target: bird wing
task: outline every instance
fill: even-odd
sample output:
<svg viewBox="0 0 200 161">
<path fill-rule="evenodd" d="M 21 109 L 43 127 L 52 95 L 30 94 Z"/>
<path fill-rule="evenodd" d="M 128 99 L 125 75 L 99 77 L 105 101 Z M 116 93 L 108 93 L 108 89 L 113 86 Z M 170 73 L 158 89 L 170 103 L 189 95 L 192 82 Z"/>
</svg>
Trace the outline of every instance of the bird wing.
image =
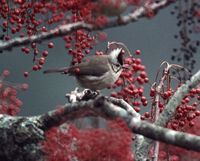
<svg viewBox="0 0 200 161">
<path fill-rule="evenodd" d="M 81 63 L 70 67 L 68 71 L 70 75 L 83 75 L 94 76 L 96 77 L 104 75 L 108 70 L 108 60 L 106 55 L 100 55 L 98 56 L 93 56 L 84 58 L 82 62 Z M 78 67 L 78 72 L 77 72 L 76 68 L 77 69 Z"/>
</svg>

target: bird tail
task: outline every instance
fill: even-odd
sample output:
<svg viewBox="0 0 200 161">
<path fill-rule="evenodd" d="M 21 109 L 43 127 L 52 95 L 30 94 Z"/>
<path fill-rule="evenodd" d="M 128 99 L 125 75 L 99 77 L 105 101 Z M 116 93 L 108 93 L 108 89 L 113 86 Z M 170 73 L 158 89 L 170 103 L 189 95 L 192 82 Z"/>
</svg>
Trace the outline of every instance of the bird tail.
<svg viewBox="0 0 200 161">
<path fill-rule="evenodd" d="M 58 73 L 67 74 L 68 72 L 68 67 L 62 67 L 64 68 L 54 69 L 49 69 L 44 71 L 43 73 L 45 74 L 54 73 Z"/>
</svg>

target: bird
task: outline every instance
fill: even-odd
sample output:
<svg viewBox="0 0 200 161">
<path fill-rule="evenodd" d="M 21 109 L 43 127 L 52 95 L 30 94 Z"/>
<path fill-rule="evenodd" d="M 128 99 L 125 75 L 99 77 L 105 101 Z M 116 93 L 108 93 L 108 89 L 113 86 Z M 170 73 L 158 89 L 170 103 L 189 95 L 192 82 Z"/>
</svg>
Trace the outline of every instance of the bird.
<svg viewBox="0 0 200 161">
<path fill-rule="evenodd" d="M 127 4 L 126 0 L 94 0 L 99 4 L 99 8 L 100 12 L 101 13 L 107 16 L 111 17 L 116 16 L 120 17 L 120 16 L 128 7 L 128 2 Z"/>
<path fill-rule="evenodd" d="M 106 49 L 106 54 L 100 55 L 93 55 L 89 57 L 89 56 L 84 58 L 81 63 L 73 65 L 68 67 L 64 67 L 57 69 L 50 69 L 46 70 L 43 72 L 44 74 L 53 73 L 58 73 L 67 74 L 73 76 L 77 79 L 78 84 L 82 87 L 94 91 L 100 90 L 108 87 L 114 84 L 119 77 L 125 67 L 123 64 L 123 57 L 124 53 L 131 55 L 129 50 L 128 49 L 123 43 L 119 42 L 108 42 L 107 51 Z"/>
</svg>

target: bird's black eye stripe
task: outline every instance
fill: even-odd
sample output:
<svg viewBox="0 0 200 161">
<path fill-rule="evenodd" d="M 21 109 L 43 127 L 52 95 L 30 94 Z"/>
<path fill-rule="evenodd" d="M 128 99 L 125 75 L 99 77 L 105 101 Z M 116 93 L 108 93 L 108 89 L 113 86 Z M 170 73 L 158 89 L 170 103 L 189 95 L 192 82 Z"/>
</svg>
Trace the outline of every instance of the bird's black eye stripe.
<svg viewBox="0 0 200 161">
<path fill-rule="evenodd" d="M 116 64 L 115 63 L 116 67 L 120 67 L 122 65 L 118 64 Z"/>
<path fill-rule="evenodd" d="M 120 53 L 117 58 L 117 59 L 121 66 L 122 64 L 123 66 L 123 54 Z"/>
</svg>

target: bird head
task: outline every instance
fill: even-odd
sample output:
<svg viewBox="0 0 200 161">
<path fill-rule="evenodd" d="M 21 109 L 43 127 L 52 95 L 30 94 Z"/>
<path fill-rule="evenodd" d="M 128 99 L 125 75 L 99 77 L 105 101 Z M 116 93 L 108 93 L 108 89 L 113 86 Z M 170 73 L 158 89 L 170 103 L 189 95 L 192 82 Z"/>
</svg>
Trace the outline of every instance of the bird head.
<svg viewBox="0 0 200 161">
<path fill-rule="evenodd" d="M 124 55 L 122 48 L 118 48 L 114 49 L 110 52 L 109 57 L 110 57 L 110 61 L 114 64 L 122 66 L 123 64 L 123 53 Z"/>
<path fill-rule="evenodd" d="M 126 53 L 128 56 L 132 56 L 129 50 L 126 46 L 126 45 L 120 42 L 108 42 L 107 50 L 106 52 L 110 57 L 110 61 L 114 64 L 119 64 L 123 69 L 123 57 Z"/>
</svg>

